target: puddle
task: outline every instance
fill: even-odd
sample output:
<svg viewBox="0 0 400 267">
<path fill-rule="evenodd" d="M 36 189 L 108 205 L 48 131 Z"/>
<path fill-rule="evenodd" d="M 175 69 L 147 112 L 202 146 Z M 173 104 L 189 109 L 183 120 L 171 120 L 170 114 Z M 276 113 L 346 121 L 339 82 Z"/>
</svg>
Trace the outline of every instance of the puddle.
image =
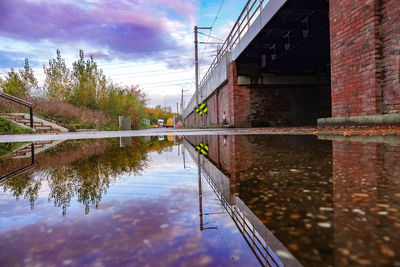
<svg viewBox="0 0 400 267">
<path fill-rule="evenodd" d="M 169 136 L 82 140 L 13 144 L 1 144 L 0 173 L 0 264 L 5 266 L 22 265 L 122 265 L 174 266 L 178 265 L 223 266 L 284 266 L 400 265 L 400 252 L 397 244 L 400 240 L 400 147 L 395 145 L 356 142 L 343 140 L 320 140 L 312 136 L 280 136 L 242 135 L 222 136 L 214 135 L 179 137 Z"/>
</svg>

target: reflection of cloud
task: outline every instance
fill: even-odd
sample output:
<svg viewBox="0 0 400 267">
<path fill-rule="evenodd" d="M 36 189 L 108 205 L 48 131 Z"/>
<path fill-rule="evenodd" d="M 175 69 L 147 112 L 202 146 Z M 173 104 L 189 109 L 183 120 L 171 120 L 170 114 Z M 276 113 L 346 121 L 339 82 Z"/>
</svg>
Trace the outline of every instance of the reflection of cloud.
<svg viewBox="0 0 400 267">
<path fill-rule="evenodd" d="M 62 217 L 59 209 L 54 207 L 43 198 L 39 199 L 39 207 L 28 213 L 29 207 L 25 201 L 3 203 L 0 207 L 0 224 L 5 226 L 0 233 L 0 262 L 9 265 L 23 264 L 30 265 L 49 265 L 62 263 L 76 265 L 94 265 L 99 264 L 107 265 L 126 264 L 158 266 L 194 265 L 219 265 L 217 266 L 255 264 L 255 259 L 240 235 L 234 233 L 235 226 L 229 222 L 229 216 L 217 217 L 205 217 L 203 222 L 212 227 L 218 222 L 218 230 L 200 231 L 199 220 L 197 178 L 193 168 L 181 173 L 180 160 L 176 153 L 171 153 L 159 155 L 155 152 L 150 155 L 162 165 L 168 161 L 169 173 L 157 168 L 145 172 L 139 177 L 120 177 L 121 183 L 111 186 L 98 208 L 83 216 L 81 206 L 73 200 L 66 216 Z M 211 190 L 204 183 L 204 212 L 222 211 Z M 22 221 L 14 221 L 17 217 L 25 219 Z M 10 208 L 3 209 L 6 205 Z"/>
<path fill-rule="evenodd" d="M 0 235 L 2 242 L 0 246 L 0 258 L 3 263 L 14 264 L 22 261 L 29 265 L 43 264 L 48 265 L 64 262 L 74 265 L 91 264 L 103 264 L 108 265 L 126 263 L 155 266 L 161 264 L 165 266 L 190 265 L 197 261 L 198 265 L 218 264 L 232 264 L 230 253 L 221 243 L 220 236 L 214 232 L 204 233 L 199 231 L 198 218 L 197 190 L 171 190 L 170 197 L 180 201 L 178 206 L 176 201 L 136 200 L 130 200 L 122 203 L 114 202 L 105 203 L 95 212 L 88 216 L 67 217 L 66 219 L 55 224 L 50 224 L 45 217 L 30 226 L 22 227 L 17 230 L 11 230 Z M 241 251 L 241 257 L 246 259 L 245 254 Z M 6 253 L 10 251 L 16 251 L 13 253 Z M 237 253 L 235 248 L 233 253 Z"/>
</svg>

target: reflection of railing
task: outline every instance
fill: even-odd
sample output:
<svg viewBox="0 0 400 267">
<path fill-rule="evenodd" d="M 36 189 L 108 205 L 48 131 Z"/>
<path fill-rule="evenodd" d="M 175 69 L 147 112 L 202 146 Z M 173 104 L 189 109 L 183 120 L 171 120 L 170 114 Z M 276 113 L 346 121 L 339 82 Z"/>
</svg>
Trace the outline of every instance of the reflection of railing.
<svg viewBox="0 0 400 267">
<path fill-rule="evenodd" d="M 31 146 L 31 162 L 30 164 L 19 169 L 13 172 L 8 174 L 1 177 L 0 178 L 0 182 L 18 175 L 24 173 L 24 172 L 29 170 L 34 167 L 35 158 L 34 147 L 34 143 L 32 143 Z"/>
<path fill-rule="evenodd" d="M 33 130 L 33 110 L 32 103 L 29 102 L 13 96 L 2 92 L 0 90 L 0 97 L 2 97 L 6 99 L 29 108 L 30 114 L 30 126 Z"/>
<path fill-rule="evenodd" d="M 232 29 L 227 38 L 220 48 L 218 49 L 217 54 L 210 66 L 208 70 L 202 79 L 200 83 L 200 87 L 205 83 L 227 51 L 232 51 L 234 47 L 238 44 L 241 39 L 248 30 L 256 18 L 256 15 L 261 13 L 262 9 L 269 0 L 248 0 L 244 8 L 240 14 Z"/>
<path fill-rule="evenodd" d="M 252 226 L 250 222 L 248 222 L 244 215 L 234 206 L 232 207 L 229 203 L 223 196 L 223 195 L 211 178 L 207 174 L 206 172 L 202 172 L 203 176 L 209 184 L 213 190 L 223 206 L 234 222 L 236 224 L 237 228 L 256 257 L 259 262 L 262 266 L 284 266 L 283 264 L 275 254 L 262 239 L 260 235 L 257 232 L 254 226 Z"/>
</svg>

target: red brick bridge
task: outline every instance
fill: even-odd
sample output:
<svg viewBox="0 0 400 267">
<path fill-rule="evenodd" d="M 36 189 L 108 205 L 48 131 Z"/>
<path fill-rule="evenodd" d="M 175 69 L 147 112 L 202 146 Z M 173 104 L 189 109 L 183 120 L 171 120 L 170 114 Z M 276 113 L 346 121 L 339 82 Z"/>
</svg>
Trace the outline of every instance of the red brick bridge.
<svg viewBox="0 0 400 267">
<path fill-rule="evenodd" d="M 199 90 L 193 96 L 183 113 L 187 126 L 208 127 L 225 123 L 235 127 L 283 126 L 351 124 L 400 124 L 400 0 L 248 0 L 243 11 L 199 86 Z M 201 116 L 193 110 L 201 104 L 206 104 L 208 112 Z"/>
</svg>

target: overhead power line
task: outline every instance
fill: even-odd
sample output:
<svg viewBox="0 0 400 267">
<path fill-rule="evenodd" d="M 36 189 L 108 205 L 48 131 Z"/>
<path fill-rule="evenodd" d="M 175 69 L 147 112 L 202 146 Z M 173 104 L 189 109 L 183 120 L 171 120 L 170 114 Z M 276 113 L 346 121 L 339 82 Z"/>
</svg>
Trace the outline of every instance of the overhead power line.
<svg viewBox="0 0 400 267">
<path fill-rule="evenodd" d="M 224 42 L 224 40 L 210 35 L 208 34 L 203 33 L 198 31 L 199 34 L 207 36 L 210 38 L 218 40 Z"/>
<path fill-rule="evenodd" d="M 191 54 L 189 55 L 171 56 L 169 57 L 151 58 L 148 59 L 144 62 L 149 61 L 153 61 L 170 59 L 181 58 L 181 62 L 182 61 L 186 60 L 191 59 L 189 58 L 194 56 Z M 98 64 L 99 67 L 108 66 L 114 66 L 118 65 L 119 66 L 123 65 L 138 64 L 143 65 L 148 63 L 139 63 L 144 60 L 142 59 L 141 61 L 137 62 L 128 62 L 116 63 L 112 63 Z M 206 54 L 216 53 L 216 50 L 209 50 L 211 51 L 206 51 Z M 153 63 L 153 62 L 149 64 L 161 64 L 159 63 Z M 175 59 L 174 62 L 176 61 Z"/>
<path fill-rule="evenodd" d="M 222 0 L 216 16 L 215 17 L 211 27 L 209 35 L 208 35 L 206 43 L 209 43 L 208 42 L 213 30 L 213 28 L 218 18 L 224 4 L 225 0 Z M 207 47 L 207 44 L 205 44 L 205 46 L 200 60 L 200 64 L 201 64 L 204 56 L 205 51 Z"/>
<path fill-rule="evenodd" d="M 167 81 L 163 81 L 152 83 L 146 83 L 138 84 L 142 86 L 143 85 L 151 85 L 164 84 L 176 82 L 187 82 L 185 81 L 189 82 L 192 80 L 190 79 L 183 79 L 179 80 Z"/>
<path fill-rule="evenodd" d="M 138 72 L 133 72 L 121 73 L 113 75 L 108 74 L 107 76 L 114 77 L 124 77 L 137 78 L 153 76 L 171 74 L 188 73 L 193 70 L 191 69 L 186 68 L 185 70 L 179 70 L 169 71 L 165 70 L 159 71 Z M 144 75 L 136 75 L 138 74 L 146 74 Z"/>
</svg>

